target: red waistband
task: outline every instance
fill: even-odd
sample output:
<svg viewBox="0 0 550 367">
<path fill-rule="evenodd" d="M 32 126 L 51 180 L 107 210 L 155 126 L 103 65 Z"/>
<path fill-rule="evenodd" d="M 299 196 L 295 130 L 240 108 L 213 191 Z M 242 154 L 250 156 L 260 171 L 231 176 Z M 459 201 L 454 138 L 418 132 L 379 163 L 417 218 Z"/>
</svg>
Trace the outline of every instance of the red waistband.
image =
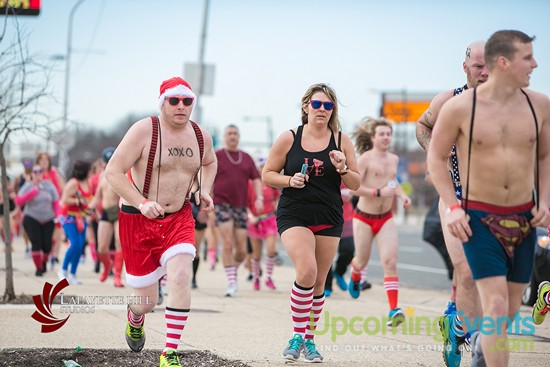
<svg viewBox="0 0 550 367">
<path fill-rule="evenodd" d="M 515 206 L 499 206 L 491 204 L 481 202 L 473 201 L 467 201 L 467 209 L 479 210 L 496 214 L 512 214 L 529 211 L 533 208 L 534 204 L 532 201 L 527 203 Z M 462 206 L 464 207 L 465 204 L 463 200 Z"/>
<path fill-rule="evenodd" d="M 356 213 L 363 218 L 370 219 L 384 219 L 392 215 L 392 213 L 391 209 L 384 213 L 380 214 L 370 214 L 362 211 L 357 208 L 355 208 L 355 213 Z"/>
</svg>

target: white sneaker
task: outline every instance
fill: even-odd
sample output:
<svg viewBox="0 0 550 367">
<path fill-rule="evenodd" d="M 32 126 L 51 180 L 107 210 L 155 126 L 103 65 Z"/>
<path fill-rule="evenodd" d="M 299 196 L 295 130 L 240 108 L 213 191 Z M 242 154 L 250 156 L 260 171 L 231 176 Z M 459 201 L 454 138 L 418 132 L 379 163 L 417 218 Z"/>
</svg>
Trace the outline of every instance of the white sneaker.
<svg viewBox="0 0 550 367">
<path fill-rule="evenodd" d="M 68 276 L 67 271 L 59 270 L 57 273 L 57 275 L 59 279 L 59 280 L 68 279 Z"/>
<path fill-rule="evenodd" d="M 237 283 L 230 283 L 225 293 L 225 297 L 233 297 L 237 294 L 238 288 Z"/>
<path fill-rule="evenodd" d="M 69 284 L 73 285 L 80 285 L 83 283 L 75 276 L 77 275 L 69 274 L 67 280 L 68 278 Z"/>
</svg>

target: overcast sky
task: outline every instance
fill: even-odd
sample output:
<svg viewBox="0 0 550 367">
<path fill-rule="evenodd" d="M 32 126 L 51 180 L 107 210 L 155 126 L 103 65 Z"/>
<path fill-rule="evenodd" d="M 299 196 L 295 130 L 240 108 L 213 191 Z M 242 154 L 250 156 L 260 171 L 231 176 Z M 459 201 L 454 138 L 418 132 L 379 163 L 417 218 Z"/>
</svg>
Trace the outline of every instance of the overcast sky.
<svg viewBox="0 0 550 367">
<path fill-rule="evenodd" d="M 210 0 L 205 62 L 215 65 L 214 95 L 202 97 L 204 126 L 221 129 L 229 123 L 240 125 L 244 138 L 265 141 L 265 117 L 272 118 L 276 135 L 300 123 L 299 102 L 306 89 L 314 82 L 325 82 L 334 87 L 341 102 L 340 113 L 344 128 L 348 130 L 365 115 L 377 115 L 380 107 L 379 93 L 385 91 L 436 92 L 462 85 L 465 80 L 462 65 L 465 47 L 472 41 L 486 38 L 499 29 L 518 29 L 536 37 L 533 52 L 540 67 L 532 74 L 531 88 L 550 95 L 550 0 L 455 1 L 435 0 L 337 0 L 287 0 L 273 1 L 251 0 Z M 75 13 L 73 29 L 73 48 L 70 81 L 69 118 L 81 123 L 107 129 L 131 113 L 139 115 L 157 111 L 158 90 L 161 81 L 173 76 L 183 76 L 184 63 L 197 62 L 204 1 L 162 0 L 85 0 Z M 69 12 L 76 0 L 43 0 L 40 16 L 19 17 L 19 22 L 30 34 L 30 52 L 44 59 L 66 54 Z M 58 60 L 52 83 L 53 90 L 59 100 L 63 101 L 64 63 Z M 62 105 L 48 107 L 54 113 L 62 115 Z M 256 122 L 245 123 L 243 116 L 255 116 Z"/>
</svg>

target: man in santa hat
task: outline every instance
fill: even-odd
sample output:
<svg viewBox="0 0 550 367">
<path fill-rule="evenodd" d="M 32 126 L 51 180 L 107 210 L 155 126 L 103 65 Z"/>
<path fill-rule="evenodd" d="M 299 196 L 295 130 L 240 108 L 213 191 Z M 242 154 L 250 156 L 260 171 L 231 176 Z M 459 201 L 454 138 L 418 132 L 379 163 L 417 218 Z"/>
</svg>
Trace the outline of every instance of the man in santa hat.
<svg viewBox="0 0 550 367">
<path fill-rule="evenodd" d="M 119 217 L 120 239 L 127 273 L 126 280 L 133 291 L 127 314 L 126 340 L 133 351 L 139 352 L 145 344 L 144 317 L 157 304 L 159 278 L 166 274 L 168 279 L 168 295 L 165 314 L 166 324 L 166 345 L 160 357 L 160 366 L 181 366 L 176 352 L 190 309 L 190 275 L 195 254 L 194 229 L 190 200 L 194 200 L 208 211 L 213 209 L 213 202 L 210 193 L 217 170 L 217 163 L 210 134 L 189 119 L 197 99 L 189 84 L 181 78 L 173 77 L 161 83 L 159 100 L 160 116 L 147 117 L 137 122 L 129 129 L 111 158 L 105 170 L 106 178 L 122 199 Z"/>
</svg>

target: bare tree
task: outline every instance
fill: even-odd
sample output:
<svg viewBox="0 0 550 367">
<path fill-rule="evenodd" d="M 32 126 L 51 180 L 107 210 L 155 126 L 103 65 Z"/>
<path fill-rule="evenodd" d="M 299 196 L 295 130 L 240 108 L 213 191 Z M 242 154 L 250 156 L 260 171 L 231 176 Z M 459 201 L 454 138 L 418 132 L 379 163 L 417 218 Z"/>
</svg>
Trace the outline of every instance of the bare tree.
<svg viewBox="0 0 550 367">
<path fill-rule="evenodd" d="M 14 133 L 29 134 L 47 138 L 51 136 L 49 127 L 54 121 L 40 109 L 52 95 L 49 91 L 48 82 L 51 68 L 39 63 L 29 54 L 26 42 L 28 37 L 19 26 L 16 16 L 5 17 L 0 34 L 0 156 L 1 178 L 4 208 L 4 220 L 6 251 L 6 286 L 4 296 L 4 301 L 8 301 L 16 298 L 13 280 L 12 253 L 12 247 L 9 218 L 9 197 L 7 180 L 6 158 L 5 154 L 7 145 L 13 137 Z M 13 35 L 13 39 L 7 40 L 6 35 L 10 31 Z"/>
</svg>

